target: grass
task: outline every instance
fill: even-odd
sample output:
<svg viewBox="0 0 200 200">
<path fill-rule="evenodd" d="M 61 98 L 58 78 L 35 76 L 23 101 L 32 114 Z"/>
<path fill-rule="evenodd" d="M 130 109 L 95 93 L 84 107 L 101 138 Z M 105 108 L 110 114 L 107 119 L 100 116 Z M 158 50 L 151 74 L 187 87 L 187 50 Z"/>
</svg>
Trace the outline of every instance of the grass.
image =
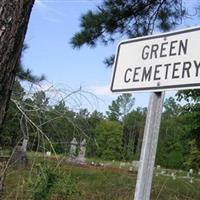
<svg viewBox="0 0 200 200">
<path fill-rule="evenodd" d="M 133 200 L 133 195 L 135 187 L 136 177 L 136 173 L 133 172 L 131 173 L 124 169 L 120 169 L 116 167 L 98 167 L 87 165 L 88 166 L 73 165 L 68 163 L 64 161 L 59 167 L 59 171 L 65 172 L 66 174 L 70 174 L 76 181 L 77 193 L 70 196 L 66 198 L 62 197 L 58 197 L 57 193 L 59 193 L 59 187 L 56 192 L 52 194 L 50 200 L 118 200 Z M 160 176 L 156 176 L 153 181 L 153 185 L 152 189 L 151 200 L 200 200 L 200 182 L 195 180 L 192 184 L 186 179 L 179 179 L 174 180 L 170 177 Z M 30 175 L 33 180 L 37 179 L 35 168 L 31 171 L 32 163 L 30 165 L 24 168 L 18 169 L 10 169 L 8 176 L 6 180 L 6 188 L 5 193 L 4 200 L 12 200 L 16 199 L 21 200 L 26 200 L 30 199 L 29 190 L 27 187 L 27 182 Z M 52 166 L 52 169 L 54 169 L 56 163 L 55 159 L 45 158 L 45 162 Z M 35 162 L 36 163 L 40 162 L 42 158 L 37 158 Z M 30 160 L 35 160 L 31 158 Z"/>
</svg>

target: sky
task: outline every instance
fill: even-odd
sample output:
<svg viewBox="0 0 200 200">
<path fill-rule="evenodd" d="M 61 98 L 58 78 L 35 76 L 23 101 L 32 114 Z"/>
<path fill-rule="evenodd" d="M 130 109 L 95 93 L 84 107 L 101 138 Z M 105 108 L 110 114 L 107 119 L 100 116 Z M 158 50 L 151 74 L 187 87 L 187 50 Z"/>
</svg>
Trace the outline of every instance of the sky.
<svg viewBox="0 0 200 200">
<path fill-rule="evenodd" d="M 96 109 L 102 112 L 105 112 L 112 101 L 117 98 L 117 94 L 113 94 L 109 91 L 112 73 L 112 69 L 105 66 L 103 62 L 104 59 L 115 53 L 117 46 L 120 40 L 107 46 L 100 43 L 94 49 L 84 45 L 81 49 L 73 49 L 70 44 L 70 40 L 76 32 L 80 31 L 80 17 L 90 9 L 95 9 L 96 5 L 102 2 L 101 0 L 36 0 L 35 4 L 33 8 L 25 41 L 29 48 L 26 51 L 23 56 L 23 65 L 32 70 L 33 74 L 38 75 L 44 74 L 47 80 L 41 85 L 45 89 L 50 88 L 51 86 L 55 87 L 57 92 L 54 91 L 54 97 L 59 95 L 61 93 L 67 95 L 67 100 L 72 98 L 74 103 L 71 100 L 67 101 L 71 106 L 76 108 L 87 107 L 90 112 Z M 139 106 L 144 107 L 148 106 L 149 97 L 149 93 L 133 93 L 135 100 L 135 107 Z M 81 95 L 75 96 L 76 100 L 73 99 L 72 96 L 68 97 L 67 94 L 80 88 L 86 92 Z M 167 96 L 173 95 L 175 92 L 167 93 Z M 186 1 L 192 4 L 196 1 Z M 183 24 L 186 26 L 190 25 L 190 21 L 188 24 Z"/>
</svg>

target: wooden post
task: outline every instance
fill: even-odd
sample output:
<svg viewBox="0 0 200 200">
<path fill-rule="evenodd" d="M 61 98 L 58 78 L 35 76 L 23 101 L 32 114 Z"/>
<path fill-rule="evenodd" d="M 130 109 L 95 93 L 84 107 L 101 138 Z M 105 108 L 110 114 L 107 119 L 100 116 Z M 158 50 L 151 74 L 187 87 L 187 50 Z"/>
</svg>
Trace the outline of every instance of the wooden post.
<svg viewBox="0 0 200 200">
<path fill-rule="evenodd" d="M 136 188 L 135 193 L 134 200 L 149 200 L 150 198 L 151 188 L 153 175 L 157 146 L 159 133 L 161 117 L 163 107 L 164 93 L 165 92 L 155 92 L 151 94 L 146 121 L 143 139 L 142 149 L 141 152 L 139 168 L 137 178 Z"/>
</svg>

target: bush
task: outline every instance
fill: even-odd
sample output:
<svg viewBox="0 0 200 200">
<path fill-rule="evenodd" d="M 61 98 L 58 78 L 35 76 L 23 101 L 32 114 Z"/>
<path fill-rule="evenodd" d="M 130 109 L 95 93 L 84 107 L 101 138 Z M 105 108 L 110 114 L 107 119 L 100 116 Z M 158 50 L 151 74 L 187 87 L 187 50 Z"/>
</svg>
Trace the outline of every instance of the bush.
<svg viewBox="0 0 200 200">
<path fill-rule="evenodd" d="M 33 180 L 29 179 L 28 184 L 29 193 L 32 200 L 47 200 L 52 198 L 50 197 L 61 199 L 61 197 L 66 198 L 75 194 L 78 193 L 76 181 L 76 179 L 72 177 L 71 173 L 67 174 L 54 168 L 54 169 L 48 165 L 42 164 L 38 164 L 38 169 L 35 175 L 36 179 Z"/>
</svg>

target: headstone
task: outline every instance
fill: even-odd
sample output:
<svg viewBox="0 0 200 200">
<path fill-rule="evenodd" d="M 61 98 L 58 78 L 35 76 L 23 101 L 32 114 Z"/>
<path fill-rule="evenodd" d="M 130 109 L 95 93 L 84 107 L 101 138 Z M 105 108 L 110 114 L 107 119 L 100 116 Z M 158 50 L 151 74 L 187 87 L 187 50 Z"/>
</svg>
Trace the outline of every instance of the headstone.
<svg viewBox="0 0 200 200">
<path fill-rule="evenodd" d="M 86 140 L 84 139 L 81 143 L 80 145 L 80 149 L 77 160 L 79 163 L 85 163 L 85 159 L 86 147 Z"/>
<path fill-rule="evenodd" d="M 123 162 L 121 162 L 119 168 L 122 169 L 120 168 L 125 167 L 126 164 Z"/>
<path fill-rule="evenodd" d="M 190 183 L 193 183 L 193 178 L 191 176 Z"/>
<path fill-rule="evenodd" d="M 92 160 L 91 165 L 93 165 L 94 167 L 95 164 Z"/>
<path fill-rule="evenodd" d="M 104 167 L 104 163 L 100 163 L 100 166 L 103 167 Z"/>
<path fill-rule="evenodd" d="M 163 176 L 165 174 L 165 170 L 162 170 L 161 173 Z"/>
<path fill-rule="evenodd" d="M 190 177 L 190 183 L 193 183 L 193 176 L 192 178 L 193 173 L 193 169 L 189 169 L 187 176 L 189 179 Z"/>
<path fill-rule="evenodd" d="M 159 170 L 161 169 L 161 166 L 159 165 L 157 165 L 156 169 Z"/>
<path fill-rule="evenodd" d="M 76 158 L 76 154 L 77 144 L 78 144 L 75 138 L 74 137 L 70 144 L 70 148 L 69 161 L 71 162 L 75 162 Z"/>
<path fill-rule="evenodd" d="M 175 173 L 173 173 L 173 171 L 171 175 L 173 180 L 177 179 L 176 178 Z"/>
<path fill-rule="evenodd" d="M 11 157 L 10 162 L 12 166 L 16 166 L 16 167 L 20 166 L 24 166 L 26 163 L 27 165 L 28 159 L 25 151 L 22 150 L 22 146 L 17 146 L 14 152 Z"/>
<path fill-rule="evenodd" d="M 189 172 L 192 177 L 193 171 L 193 169 L 190 169 Z"/>
<path fill-rule="evenodd" d="M 26 152 L 27 150 L 28 139 L 24 138 L 22 144 L 21 148 L 22 150 L 22 151 Z"/>
<path fill-rule="evenodd" d="M 129 172 L 133 172 L 133 167 L 129 167 Z"/>
<path fill-rule="evenodd" d="M 133 162 L 132 160 L 132 165 L 135 170 L 137 171 L 139 167 L 139 161 L 134 160 Z"/>
<path fill-rule="evenodd" d="M 46 156 L 50 157 L 51 156 L 51 152 L 49 150 L 47 153 L 46 151 Z"/>
<path fill-rule="evenodd" d="M 188 174 L 187 172 L 187 177 L 190 178 L 191 178 L 193 173 L 193 169 L 189 169 Z"/>
</svg>

